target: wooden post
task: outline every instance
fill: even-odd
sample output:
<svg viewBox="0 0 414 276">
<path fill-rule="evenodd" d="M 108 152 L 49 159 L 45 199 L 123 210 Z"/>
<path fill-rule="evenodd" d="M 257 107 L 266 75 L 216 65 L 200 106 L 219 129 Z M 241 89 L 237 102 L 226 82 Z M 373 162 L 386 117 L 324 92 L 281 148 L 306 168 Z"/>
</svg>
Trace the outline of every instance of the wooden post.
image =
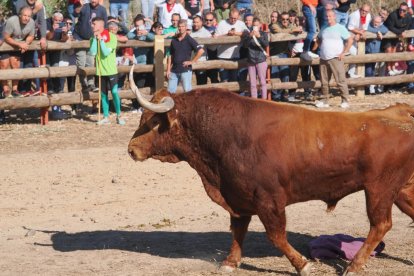
<svg viewBox="0 0 414 276">
<path fill-rule="evenodd" d="M 156 91 L 163 88 L 164 86 L 164 37 L 160 35 L 156 35 L 155 37 L 154 46 L 154 64 L 155 86 L 155 91 Z"/>
<path fill-rule="evenodd" d="M 358 41 L 357 46 L 357 56 L 361 56 L 365 55 L 365 40 L 361 41 Z M 356 74 L 364 78 L 365 76 L 365 64 L 358 64 L 356 70 Z M 356 88 L 356 96 L 361 98 L 365 97 L 365 87 L 363 86 L 361 86 Z"/>
<path fill-rule="evenodd" d="M 41 121 L 41 125 L 45 125 L 48 124 L 48 111 L 49 107 L 43 107 L 41 110 L 41 115 L 40 117 Z M 48 91 L 47 85 L 47 83 L 46 79 L 41 79 L 41 95 L 47 95 L 47 89 Z M 40 66 L 46 66 L 46 52 L 42 50 L 40 52 Z"/>
</svg>

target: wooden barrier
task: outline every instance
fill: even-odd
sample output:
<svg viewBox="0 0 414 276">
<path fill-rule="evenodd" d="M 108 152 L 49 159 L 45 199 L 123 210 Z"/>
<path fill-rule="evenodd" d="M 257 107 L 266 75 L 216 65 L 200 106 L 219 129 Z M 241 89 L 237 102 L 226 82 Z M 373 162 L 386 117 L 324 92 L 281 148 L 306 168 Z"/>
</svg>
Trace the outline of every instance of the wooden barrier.
<svg viewBox="0 0 414 276">
<path fill-rule="evenodd" d="M 92 93 L 73 92 L 69 93 L 64 93 L 23 98 L 13 98 L 0 100 L 0 109 L 7 110 L 29 108 L 41 108 L 56 105 L 63 105 L 78 104 L 88 100 L 98 100 L 98 93 Z M 370 84 L 383 85 L 411 82 L 414 80 L 414 74 L 408 74 L 410 75 L 405 75 L 385 77 L 375 77 L 356 79 L 347 79 L 348 86 L 351 87 L 365 86 Z M 277 79 L 273 79 L 267 86 L 268 89 L 293 89 L 316 88 L 320 88 L 321 84 L 320 81 L 295 82 L 281 82 Z M 249 82 L 230 82 L 226 83 L 219 83 L 195 86 L 198 88 L 220 88 L 227 89 L 231 91 L 239 91 L 249 89 Z M 135 94 L 130 90 L 122 90 L 118 93 L 122 99 L 132 99 L 136 98 Z M 143 95 L 149 99 L 152 97 L 150 93 L 155 91 L 153 88 L 145 87 L 140 89 Z M 335 81 L 331 81 L 330 86 L 335 87 L 336 85 Z M 182 93 L 183 91 L 181 87 L 179 87 L 176 93 Z"/>
<path fill-rule="evenodd" d="M 34 97 L 6 99 L 0 100 L 0 109 L 44 108 L 54 105 L 77 104 L 87 100 L 97 100 L 98 93 L 89 93 L 75 92 L 58 94 L 50 96 L 43 95 Z M 38 78 L 42 79 L 80 75 L 80 76 L 95 75 L 96 71 L 95 67 L 79 67 L 75 66 L 59 67 L 46 67 L 18 69 L 1 70 L 0 80 L 17 80 Z M 119 43 L 117 47 L 153 47 L 155 55 L 154 65 L 135 65 L 134 73 L 143 73 L 154 72 L 156 79 L 155 89 L 163 88 L 165 71 L 163 61 L 164 55 L 164 47 L 169 47 L 171 40 L 156 36 L 155 42 L 131 41 L 124 43 Z M 363 48 L 364 42 L 359 42 L 358 47 L 358 55 L 345 57 L 344 63 L 358 65 L 358 73 L 364 76 L 364 63 L 414 60 L 414 52 L 405 52 L 389 54 L 384 53 L 365 55 Z M 388 84 L 414 82 L 414 75 L 403 75 L 391 77 L 378 77 L 355 79 L 347 79 L 348 85 L 352 87 L 357 87 L 357 94 L 362 97 L 364 93 L 361 88 L 366 85 L 375 84 Z M 246 60 L 232 61 L 212 60 L 192 65 L 194 70 L 223 69 L 237 69 L 249 66 Z M 320 81 L 302 82 L 289 82 L 283 83 L 278 80 L 269 80 L 268 89 L 283 89 L 320 88 Z M 310 62 L 297 58 L 284 58 L 270 57 L 267 61 L 269 66 L 291 65 L 296 66 L 319 65 L 319 58 Z M 84 49 L 89 47 L 89 41 L 69 41 L 64 43 L 48 41 L 47 46 L 47 51 L 74 49 Z M 196 38 L 198 42 L 203 45 L 234 44 L 240 43 L 240 37 L 225 37 L 216 38 Z M 248 90 L 248 82 L 224 83 L 204 85 L 194 87 L 215 87 L 226 88 L 232 91 Z M 296 35 L 284 34 L 269 34 L 270 43 L 302 39 L 306 37 L 306 33 Z M 121 98 L 135 98 L 134 94 L 129 91 L 120 91 Z M 0 52 L 15 50 L 5 42 L 0 48 Z M 30 46 L 29 50 L 40 50 L 39 41 L 34 41 Z M 118 66 L 119 73 L 128 73 L 131 66 Z M 144 87 L 141 91 L 149 97 L 153 89 Z M 395 34 L 388 32 L 383 38 L 387 39 L 396 38 Z M 414 37 L 414 29 L 406 32 L 408 37 Z M 374 39 L 377 35 L 368 33 L 366 39 Z"/>
</svg>

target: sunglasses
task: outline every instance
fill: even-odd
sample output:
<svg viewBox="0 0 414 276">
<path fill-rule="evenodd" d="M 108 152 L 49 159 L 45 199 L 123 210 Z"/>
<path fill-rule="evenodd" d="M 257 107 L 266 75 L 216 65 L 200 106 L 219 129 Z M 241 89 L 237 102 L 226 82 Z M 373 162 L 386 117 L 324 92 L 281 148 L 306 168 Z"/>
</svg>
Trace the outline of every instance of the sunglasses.
<svg viewBox="0 0 414 276">
<path fill-rule="evenodd" d="M 214 20 L 212 19 L 205 19 L 206 22 L 212 22 Z"/>
<path fill-rule="evenodd" d="M 287 18 L 282 18 L 281 21 L 289 21 L 289 19 Z"/>
<path fill-rule="evenodd" d="M 67 25 L 73 25 L 73 23 L 71 22 L 66 22 Z"/>
<path fill-rule="evenodd" d="M 406 13 L 408 10 L 406 9 L 401 9 L 400 7 L 399 11 L 402 12 Z"/>
</svg>

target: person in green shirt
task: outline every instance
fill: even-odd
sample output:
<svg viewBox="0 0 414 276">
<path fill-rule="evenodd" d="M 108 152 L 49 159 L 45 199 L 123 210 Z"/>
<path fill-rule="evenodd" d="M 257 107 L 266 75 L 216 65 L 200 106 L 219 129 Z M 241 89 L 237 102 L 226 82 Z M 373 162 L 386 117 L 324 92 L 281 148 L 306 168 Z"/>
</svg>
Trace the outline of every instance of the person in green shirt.
<svg viewBox="0 0 414 276">
<path fill-rule="evenodd" d="M 120 117 L 121 113 L 121 109 L 120 98 L 118 94 L 118 73 L 116 63 L 117 36 L 105 29 L 104 26 L 104 18 L 96 17 L 92 19 L 91 25 L 94 35 L 90 40 L 90 53 L 96 57 L 97 75 L 101 77 L 101 90 L 102 106 L 104 118 L 96 123 L 100 125 L 110 124 L 109 115 L 109 105 L 108 90 L 111 90 L 114 105 L 117 116 L 116 121 L 119 125 L 125 125 L 125 121 Z"/>
</svg>

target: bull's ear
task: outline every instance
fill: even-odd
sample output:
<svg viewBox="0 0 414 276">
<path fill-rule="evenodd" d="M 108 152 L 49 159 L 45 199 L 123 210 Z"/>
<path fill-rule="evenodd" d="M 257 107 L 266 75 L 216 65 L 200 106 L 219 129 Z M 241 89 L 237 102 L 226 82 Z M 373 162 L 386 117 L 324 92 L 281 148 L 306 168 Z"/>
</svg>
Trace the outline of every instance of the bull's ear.
<svg viewBox="0 0 414 276">
<path fill-rule="evenodd" d="M 171 129 L 178 126 L 178 109 L 174 108 L 173 109 L 166 113 L 169 125 L 170 130 Z"/>
</svg>

